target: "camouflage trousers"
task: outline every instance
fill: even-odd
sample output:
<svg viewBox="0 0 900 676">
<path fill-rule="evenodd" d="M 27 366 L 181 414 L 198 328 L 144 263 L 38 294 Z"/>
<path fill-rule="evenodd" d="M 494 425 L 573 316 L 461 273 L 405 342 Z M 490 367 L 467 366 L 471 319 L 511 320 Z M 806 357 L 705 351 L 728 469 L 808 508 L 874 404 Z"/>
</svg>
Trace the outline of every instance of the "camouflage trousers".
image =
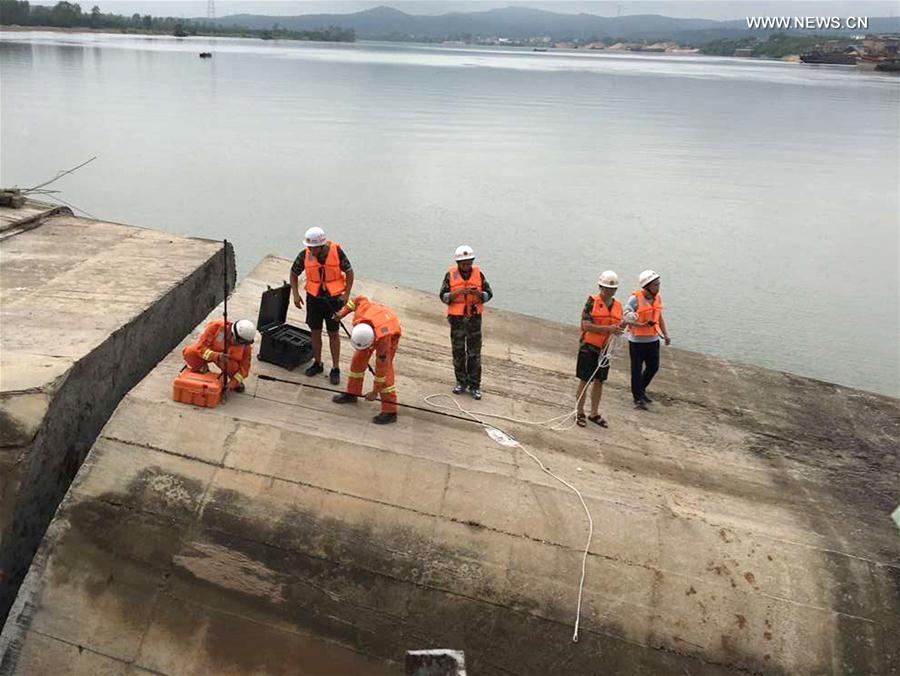
<svg viewBox="0 0 900 676">
<path fill-rule="evenodd" d="M 482 315 L 474 315 L 469 317 L 459 316 L 449 316 L 451 342 L 455 375 L 457 382 L 472 388 L 480 388 L 481 382 Z"/>
</svg>

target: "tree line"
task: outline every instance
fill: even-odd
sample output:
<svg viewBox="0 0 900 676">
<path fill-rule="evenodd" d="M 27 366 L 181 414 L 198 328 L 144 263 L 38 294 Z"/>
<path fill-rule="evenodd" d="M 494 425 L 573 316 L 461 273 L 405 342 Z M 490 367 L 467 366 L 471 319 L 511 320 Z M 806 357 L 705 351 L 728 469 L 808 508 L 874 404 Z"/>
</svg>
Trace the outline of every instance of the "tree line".
<svg viewBox="0 0 900 676">
<path fill-rule="evenodd" d="M 129 32 L 145 32 L 171 34 L 181 37 L 197 35 L 252 37 L 267 39 L 289 39 L 318 41 L 355 42 L 354 30 L 331 26 L 320 30 L 294 31 L 284 29 L 275 24 L 271 30 L 258 30 L 207 22 L 198 22 L 176 17 L 157 17 L 135 13 L 129 17 L 121 15 L 101 12 L 96 4 L 89 12 L 84 12 L 78 3 L 62 1 L 53 6 L 33 5 L 27 0 L 0 0 L 0 25 L 36 26 L 101 29 Z"/>
<path fill-rule="evenodd" d="M 738 48 L 751 49 L 753 57 L 780 58 L 813 50 L 818 44 L 827 39 L 821 36 L 800 36 L 777 33 L 770 35 L 766 41 L 759 40 L 755 37 L 750 37 L 735 39 L 723 39 L 710 42 L 701 47 L 701 53 L 709 55 L 731 56 Z"/>
</svg>

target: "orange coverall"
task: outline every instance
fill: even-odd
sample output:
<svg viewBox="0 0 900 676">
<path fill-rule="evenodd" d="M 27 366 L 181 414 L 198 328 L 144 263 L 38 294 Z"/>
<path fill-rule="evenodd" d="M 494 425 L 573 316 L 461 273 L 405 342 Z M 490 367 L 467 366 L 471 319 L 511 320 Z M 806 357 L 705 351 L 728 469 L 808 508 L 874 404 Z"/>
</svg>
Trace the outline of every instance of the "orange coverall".
<svg viewBox="0 0 900 676">
<path fill-rule="evenodd" d="M 223 352 L 225 348 L 225 331 L 231 331 L 232 321 L 228 322 L 226 327 L 223 319 L 215 319 L 207 324 L 197 342 L 184 348 L 183 357 L 189 368 L 194 371 L 205 371 L 209 363 L 214 363 L 221 371 L 225 362 Z M 236 344 L 229 332 L 227 368 L 229 376 L 229 389 L 235 389 L 242 384 L 249 374 L 252 354 L 252 345 Z"/>
<path fill-rule="evenodd" d="M 397 413 L 397 395 L 393 362 L 401 334 L 399 322 L 394 313 L 385 306 L 371 302 L 364 296 L 358 296 L 349 300 L 336 316 L 340 319 L 354 312 L 353 325 L 364 322 L 373 326 L 376 338 L 372 346 L 363 350 L 355 350 L 352 359 L 348 376 L 347 393 L 361 397 L 367 365 L 372 354 L 376 354 L 374 385 L 373 389 L 380 395 L 382 413 Z"/>
</svg>

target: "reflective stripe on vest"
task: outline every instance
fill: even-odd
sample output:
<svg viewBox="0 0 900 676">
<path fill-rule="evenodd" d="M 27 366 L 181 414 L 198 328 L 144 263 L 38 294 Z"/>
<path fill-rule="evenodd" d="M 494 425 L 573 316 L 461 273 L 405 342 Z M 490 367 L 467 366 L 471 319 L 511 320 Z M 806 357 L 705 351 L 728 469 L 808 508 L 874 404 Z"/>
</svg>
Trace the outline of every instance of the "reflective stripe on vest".
<svg viewBox="0 0 900 676">
<path fill-rule="evenodd" d="M 354 326 L 362 322 L 370 324 L 374 331 L 376 341 L 387 336 L 396 335 L 400 334 L 400 325 L 399 320 L 395 314 L 390 309 L 383 305 L 366 301 L 364 302 L 357 298 L 358 303 L 354 313 L 353 324 Z"/>
<path fill-rule="evenodd" d="M 628 328 L 633 336 L 654 336 L 658 334 L 659 326 L 659 319 L 661 314 L 662 306 L 660 295 L 658 294 L 654 297 L 652 302 L 648 302 L 645 296 L 643 289 L 637 289 L 633 293 L 637 300 L 637 306 L 636 313 L 638 323 L 645 323 L 652 320 L 655 324 L 651 326 L 643 326 L 633 325 Z"/>
<path fill-rule="evenodd" d="M 328 293 L 333 296 L 338 296 L 346 290 L 346 274 L 340 269 L 339 245 L 331 240 L 327 242 L 328 252 L 324 263 L 320 263 L 317 257 L 307 247 L 304 265 L 306 276 L 305 290 L 312 296 L 318 295 L 323 282 Z"/>
<path fill-rule="evenodd" d="M 479 266 L 473 264 L 468 279 L 464 279 L 460 273 L 458 266 L 449 266 L 448 271 L 450 286 L 450 293 L 466 288 L 482 291 L 482 279 Z M 473 301 L 474 296 L 466 295 L 461 295 L 447 305 L 447 316 L 469 316 L 475 314 L 481 314 L 483 310 L 483 303 L 479 301 Z"/>
<path fill-rule="evenodd" d="M 591 319 L 593 324 L 600 326 L 611 326 L 621 324 L 623 313 L 621 302 L 613 298 L 611 309 L 607 307 L 599 293 L 591 296 L 594 302 L 591 312 Z M 599 333 L 582 331 L 582 342 L 601 348 L 608 342 L 610 333 Z"/>
</svg>

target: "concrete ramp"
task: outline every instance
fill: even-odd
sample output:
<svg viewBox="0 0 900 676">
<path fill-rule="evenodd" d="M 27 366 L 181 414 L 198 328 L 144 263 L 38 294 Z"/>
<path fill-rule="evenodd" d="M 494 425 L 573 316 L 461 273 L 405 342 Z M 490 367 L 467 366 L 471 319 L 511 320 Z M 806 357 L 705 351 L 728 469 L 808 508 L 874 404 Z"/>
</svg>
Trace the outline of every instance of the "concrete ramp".
<svg viewBox="0 0 900 676">
<path fill-rule="evenodd" d="M 601 406 L 611 425 L 561 432 L 503 424 L 522 444 L 583 491 L 596 525 L 587 566 L 579 643 L 571 641 L 587 524 L 577 498 L 538 468 L 520 449 L 498 445 L 476 424 L 402 409 L 397 425 L 372 426 L 376 404 L 334 405 L 328 392 L 257 378 L 262 373 L 327 388 L 327 381 L 256 362 L 246 393 L 213 410 L 172 403 L 169 387 L 181 364 L 179 347 L 126 396 L 98 438 L 43 542 L 0 640 L 0 670 L 9 673 L 123 673 L 132 669 L 167 674 L 399 674 L 407 650 L 450 647 L 463 651 L 471 674 L 886 674 L 898 670 L 898 535 L 889 515 L 898 500 L 898 400 L 671 349 L 665 351 L 652 412 L 634 411 L 627 390 L 627 355 L 618 356 Z M 484 401 L 459 400 L 473 410 L 538 420 L 562 413 L 573 399 L 577 329 L 491 309 L 485 317 Z M 424 395 L 448 391 L 453 382 L 447 325 L 435 296 L 363 279 L 354 289 L 397 309 L 404 331 L 397 359 L 399 401 L 421 405 Z M 255 318 L 261 291 L 287 277 L 290 261 L 268 257 L 245 279 L 229 304 L 230 314 Z M 350 347 L 345 341 L 342 359 L 346 376 Z M 302 314 L 292 309 L 289 322 L 302 324 Z"/>
</svg>

